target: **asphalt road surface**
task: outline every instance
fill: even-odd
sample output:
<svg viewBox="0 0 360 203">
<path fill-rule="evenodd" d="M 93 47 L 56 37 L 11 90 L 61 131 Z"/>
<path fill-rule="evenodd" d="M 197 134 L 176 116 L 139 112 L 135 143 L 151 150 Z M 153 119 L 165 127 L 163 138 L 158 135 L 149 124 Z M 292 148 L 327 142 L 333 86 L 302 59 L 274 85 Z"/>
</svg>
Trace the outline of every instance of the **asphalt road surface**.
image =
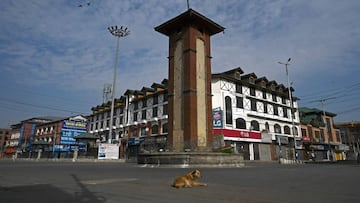
<svg viewBox="0 0 360 203">
<path fill-rule="evenodd" d="M 60 202 L 64 203 L 79 202 L 122 202 L 126 203 L 131 202 L 181 203 L 202 202 L 206 203 L 249 202 L 297 202 L 301 203 L 308 202 L 360 202 L 360 165 L 320 164 L 285 165 L 271 164 L 258 164 L 237 168 L 200 168 L 203 176 L 200 180 L 209 186 L 180 189 L 171 187 L 174 178 L 192 170 L 192 168 L 167 168 L 163 167 L 155 168 L 143 167 L 135 164 L 121 163 L 82 163 L 62 162 L 8 161 L 0 160 L 0 202 L 35 202 L 39 203 Z"/>
</svg>

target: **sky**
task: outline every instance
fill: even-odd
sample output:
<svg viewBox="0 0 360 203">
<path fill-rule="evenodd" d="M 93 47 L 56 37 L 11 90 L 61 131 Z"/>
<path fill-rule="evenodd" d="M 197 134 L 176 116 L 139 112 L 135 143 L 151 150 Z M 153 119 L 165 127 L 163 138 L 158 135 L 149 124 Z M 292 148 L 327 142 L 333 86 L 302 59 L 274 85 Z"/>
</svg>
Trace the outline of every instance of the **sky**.
<svg viewBox="0 0 360 203">
<path fill-rule="evenodd" d="M 168 76 L 168 37 L 155 31 L 155 27 L 188 10 L 186 0 L 59 0 L 55 1 L 39 0 L 0 0 L 0 128 L 5 128 L 30 118 L 48 116 L 67 117 L 80 114 L 89 116 L 92 107 L 102 104 L 104 84 L 112 84 L 115 62 L 116 38 L 108 32 L 107 27 L 115 25 L 124 26 L 130 30 L 130 35 L 120 39 L 119 60 L 117 68 L 116 97 L 120 97 L 128 89 L 138 89 L 151 86 L 154 82 L 159 83 Z M 212 36 L 211 41 L 212 72 L 217 73 L 240 67 L 246 73 L 254 73 L 259 77 L 265 76 L 269 81 L 274 80 L 287 86 L 287 77 L 284 65 L 277 62 L 286 62 L 290 57 L 289 77 L 300 107 L 319 108 L 337 114 L 334 121 L 339 122 L 360 120 L 360 1 L 356 0 L 214 0 L 189 0 L 190 7 L 224 27 L 226 32 Z M 322 107 L 320 100 L 326 101 Z"/>
</svg>

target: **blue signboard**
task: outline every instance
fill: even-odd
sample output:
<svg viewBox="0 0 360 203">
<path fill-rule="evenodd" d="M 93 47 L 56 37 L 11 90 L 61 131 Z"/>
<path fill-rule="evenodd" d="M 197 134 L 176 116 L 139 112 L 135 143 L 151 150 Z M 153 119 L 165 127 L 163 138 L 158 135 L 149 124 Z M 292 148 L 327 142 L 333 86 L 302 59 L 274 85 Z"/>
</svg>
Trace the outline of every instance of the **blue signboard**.
<svg viewBox="0 0 360 203">
<path fill-rule="evenodd" d="M 62 126 L 60 144 L 64 145 L 68 145 L 69 147 L 65 147 L 69 150 L 71 150 L 70 147 L 71 145 L 76 145 L 76 141 L 74 138 L 74 137 L 82 134 L 87 132 L 87 123 L 86 119 L 72 119 L 74 120 L 70 119 L 68 120 L 64 120 L 62 124 Z"/>
</svg>

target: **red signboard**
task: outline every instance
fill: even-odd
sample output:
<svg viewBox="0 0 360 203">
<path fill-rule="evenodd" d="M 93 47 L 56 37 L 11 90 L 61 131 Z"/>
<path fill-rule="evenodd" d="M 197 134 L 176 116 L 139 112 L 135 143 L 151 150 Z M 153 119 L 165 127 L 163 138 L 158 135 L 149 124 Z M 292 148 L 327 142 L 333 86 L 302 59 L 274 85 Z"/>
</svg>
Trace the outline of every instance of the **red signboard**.
<svg viewBox="0 0 360 203">
<path fill-rule="evenodd" d="M 213 129 L 213 132 L 215 135 L 222 134 L 225 136 L 223 137 L 239 138 L 256 139 L 261 139 L 261 134 L 260 132 L 256 132 L 240 130 L 222 129 Z"/>
</svg>

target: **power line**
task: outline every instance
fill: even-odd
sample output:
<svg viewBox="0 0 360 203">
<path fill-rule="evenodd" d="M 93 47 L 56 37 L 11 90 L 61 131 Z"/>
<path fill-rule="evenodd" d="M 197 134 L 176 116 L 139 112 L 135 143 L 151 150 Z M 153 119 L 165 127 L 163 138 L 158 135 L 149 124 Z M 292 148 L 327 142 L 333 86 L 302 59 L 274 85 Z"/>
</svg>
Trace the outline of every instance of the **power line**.
<svg viewBox="0 0 360 203">
<path fill-rule="evenodd" d="M 65 112 L 74 113 L 85 114 L 84 112 L 72 111 L 64 109 L 52 107 L 39 105 L 32 104 L 18 101 L 14 100 L 10 100 L 5 98 L 0 97 L 1 100 L 3 100 L 14 103 L 24 105 L 33 107 L 43 109 L 53 110 L 56 111 Z"/>
</svg>

